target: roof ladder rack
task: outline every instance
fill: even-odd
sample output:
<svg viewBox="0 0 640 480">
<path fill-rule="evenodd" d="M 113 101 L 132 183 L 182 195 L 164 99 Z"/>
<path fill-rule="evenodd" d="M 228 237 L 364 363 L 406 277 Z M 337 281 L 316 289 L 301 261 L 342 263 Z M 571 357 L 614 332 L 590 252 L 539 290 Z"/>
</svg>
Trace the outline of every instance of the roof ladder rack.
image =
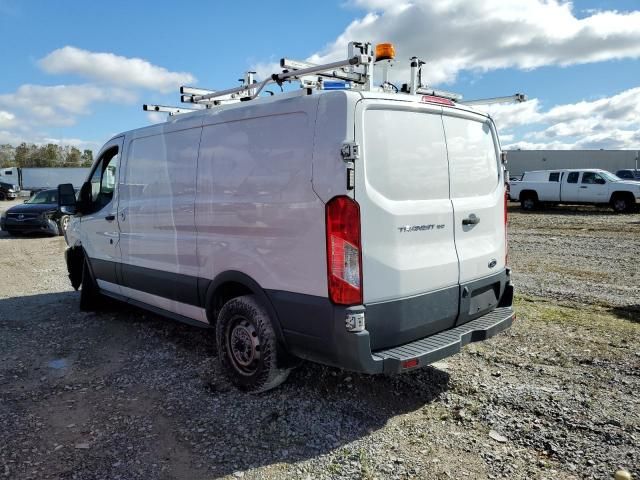
<svg viewBox="0 0 640 480">
<path fill-rule="evenodd" d="M 280 60 L 281 73 L 275 73 L 260 81 L 256 81 L 254 71 L 247 71 L 236 87 L 218 90 L 187 86 L 180 86 L 181 102 L 200 105 L 195 108 L 174 107 L 161 105 L 144 105 L 143 109 L 147 111 L 166 112 L 171 116 L 203 109 L 209 109 L 226 104 L 250 101 L 259 97 L 264 92 L 274 96 L 274 92 L 264 89 L 268 84 L 276 84 L 282 88 L 285 82 L 299 81 L 303 90 L 297 93 L 312 94 L 312 89 L 323 90 L 348 89 L 360 91 L 379 91 L 387 93 L 395 92 L 400 94 L 423 95 L 422 101 L 429 101 L 424 97 L 438 97 L 466 105 L 475 105 L 526 101 L 526 95 L 518 93 L 512 96 L 462 101 L 462 95 L 432 88 L 422 83 L 422 68 L 426 63 L 417 57 L 410 57 L 410 81 L 398 88 L 388 80 L 389 68 L 394 65 L 395 51 L 393 44 L 387 43 L 377 44 L 375 50 L 370 42 L 349 42 L 346 59 L 323 64 L 318 64 L 286 58 Z M 373 66 L 382 70 L 382 83 L 377 87 L 373 86 Z M 438 103 L 438 99 L 432 98 L 429 100 Z M 287 92 L 289 97 L 297 92 Z"/>
</svg>

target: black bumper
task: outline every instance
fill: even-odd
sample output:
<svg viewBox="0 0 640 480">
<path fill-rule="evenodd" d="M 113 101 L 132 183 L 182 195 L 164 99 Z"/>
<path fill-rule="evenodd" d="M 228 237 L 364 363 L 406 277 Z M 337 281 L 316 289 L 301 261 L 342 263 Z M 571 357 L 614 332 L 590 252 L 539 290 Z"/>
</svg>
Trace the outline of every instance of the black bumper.
<svg viewBox="0 0 640 480">
<path fill-rule="evenodd" d="M 312 297 L 304 295 L 266 291 L 276 311 L 287 348 L 294 356 L 356 372 L 373 374 L 382 373 L 395 373 L 424 366 L 452 355 L 460 351 L 463 346 L 469 343 L 485 340 L 510 327 L 514 318 L 514 312 L 512 308 L 513 290 L 511 283 L 506 283 L 498 306 L 491 311 L 460 325 L 390 348 L 380 349 L 372 351 L 370 334 L 367 330 L 352 334 L 345 329 L 345 321 L 348 308 L 332 305 L 326 298 Z M 359 311 L 364 311 L 366 320 L 366 308 L 358 307 Z"/>
<path fill-rule="evenodd" d="M 462 325 L 405 345 L 373 353 L 374 362 L 381 362 L 385 373 L 397 373 L 409 369 L 427 365 L 452 355 L 458 353 L 464 345 L 473 342 L 482 341 L 492 337 L 510 327 L 514 318 L 514 313 L 512 307 L 500 307 L 485 315 Z M 408 366 L 404 366 L 405 362 L 410 362 Z"/>
<path fill-rule="evenodd" d="M 57 223 L 51 219 L 44 220 L 40 219 L 31 219 L 24 221 L 19 221 L 9 218 L 7 218 L 0 223 L 0 229 L 12 233 L 37 233 L 35 232 L 57 235 L 59 231 Z"/>
</svg>

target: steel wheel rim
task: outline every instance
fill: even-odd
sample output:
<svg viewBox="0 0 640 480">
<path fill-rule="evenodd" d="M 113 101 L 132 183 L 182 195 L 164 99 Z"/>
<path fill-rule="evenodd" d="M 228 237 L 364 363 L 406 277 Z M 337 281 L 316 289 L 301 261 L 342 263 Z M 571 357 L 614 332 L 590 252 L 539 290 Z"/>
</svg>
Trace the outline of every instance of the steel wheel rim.
<svg viewBox="0 0 640 480">
<path fill-rule="evenodd" d="M 257 370 L 261 355 L 261 346 L 258 334 L 254 326 L 248 320 L 243 317 L 235 317 L 231 323 L 227 342 L 228 346 L 229 355 L 236 370 L 243 375 L 252 375 Z"/>
<path fill-rule="evenodd" d="M 532 209 L 534 204 L 533 200 L 531 199 L 525 199 L 524 201 L 524 205 L 525 209 Z"/>
<path fill-rule="evenodd" d="M 66 231 L 69 223 L 69 218 L 70 217 L 66 216 L 62 218 L 61 225 L 63 231 Z"/>
</svg>

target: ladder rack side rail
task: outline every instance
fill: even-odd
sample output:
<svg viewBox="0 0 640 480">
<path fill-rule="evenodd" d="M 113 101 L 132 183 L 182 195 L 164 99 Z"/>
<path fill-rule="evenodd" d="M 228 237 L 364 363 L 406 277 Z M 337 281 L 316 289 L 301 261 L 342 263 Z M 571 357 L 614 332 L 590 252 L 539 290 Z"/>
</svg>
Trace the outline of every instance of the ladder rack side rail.
<svg viewBox="0 0 640 480">
<path fill-rule="evenodd" d="M 215 92 L 203 95 L 193 95 L 191 101 L 194 103 L 201 101 L 212 99 L 222 96 L 228 95 L 245 91 L 249 90 L 246 84 L 241 86 Z M 270 78 L 256 84 L 253 84 L 252 88 L 261 88 L 262 84 L 265 85 L 274 81 Z"/>
<path fill-rule="evenodd" d="M 308 75 L 346 66 L 357 66 L 365 63 L 361 57 L 362 56 L 355 56 L 345 60 L 330 63 L 322 65 L 318 65 L 307 68 L 292 71 L 284 73 L 276 74 L 277 80 L 275 81 L 282 81 L 289 78 Z"/>
<path fill-rule="evenodd" d="M 354 57 L 344 60 L 293 71 L 275 74 L 259 83 L 252 85 L 252 89 L 256 89 L 258 93 L 268 84 L 274 82 L 279 83 L 290 78 L 307 75 L 327 70 L 349 66 L 356 66 L 366 63 L 361 56 L 354 56 Z M 196 103 L 200 101 L 212 99 L 221 96 L 249 90 L 246 84 L 232 89 L 222 90 L 210 94 L 200 95 L 194 95 L 191 102 Z M 255 93 L 254 95 L 249 98 L 255 98 Z"/>
<path fill-rule="evenodd" d="M 508 102 L 521 103 L 527 101 L 527 97 L 525 94 L 518 93 L 509 96 L 499 97 L 494 97 L 482 99 L 478 99 L 459 102 L 463 104 L 471 106 L 476 105 L 486 105 L 498 103 L 510 103 Z"/>
</svg>

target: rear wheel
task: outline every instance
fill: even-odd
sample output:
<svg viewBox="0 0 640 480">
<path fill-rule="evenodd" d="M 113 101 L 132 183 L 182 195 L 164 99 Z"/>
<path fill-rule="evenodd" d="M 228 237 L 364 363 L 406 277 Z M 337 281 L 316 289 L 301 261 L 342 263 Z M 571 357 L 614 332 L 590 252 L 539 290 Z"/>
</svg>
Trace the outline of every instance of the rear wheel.
<svg viewBox="0 0 640 480">
<path fill-rule="evenodd" d="M 532 194 L 527 194 L 522 196 L 521 201 L 521 208 L 526 211 L 532 211 L 538 208 L 538 201 L 536 196 Z"/>
<path fill-rule="evenodd" d="M 249 392 L 262 392 L 277 387 L 287 378 L 291 368 L 283 368 L 278 365 L 279 347 L 272 323 L 267 312 L 254 295 L 247 295 L 234 298 L 226 303 L 220 311 L 216 328 L 216 336 L 219 362 L 224 373 L 233 384 L 240 389 Z"/>
<path fill-rule="evenodd" d="M 6 200 L 6 196 L 5 193 L 1 192 L 0 193 L 0 201 L 2 201 Z"/>
</svg>

